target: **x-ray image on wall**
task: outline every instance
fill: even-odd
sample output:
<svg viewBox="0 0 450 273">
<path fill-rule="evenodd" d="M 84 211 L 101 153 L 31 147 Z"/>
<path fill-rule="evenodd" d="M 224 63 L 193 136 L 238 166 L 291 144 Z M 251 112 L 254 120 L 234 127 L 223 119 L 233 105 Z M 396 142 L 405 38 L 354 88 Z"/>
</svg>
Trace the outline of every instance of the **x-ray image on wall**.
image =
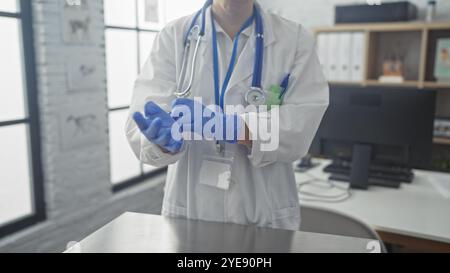
<svg viewBox="0 0 450 273">
<path fill-rule="evenodd" d="M 72 92 L 87 91 L 92 92 L 98 90 L 100 83 L 97 79 L 102 78 L 101 72 L 102 64 L 100 60 L 98 60 L 98 56 L 91 54 L 84 54 L 81 56 L 70 56 L 67 61 L 67 74 L 69 91 Z"/>
<path fill-rule="evenodd" d="M 152 29 L 157 30 L 162 29 L 166 22 L 166 18 L 165 14 L 167 2 L 166 0 L 138 0 L 138 7 L 139 27 L 146 29 Z"/>
<path fill-rule="evenodd" d="M 102 108 L 95 104 L 91 103 L 83 106 L 84 107 L 77 107 L 69 105 L 61 105 L 59 124 L 62 150 L 67 151 L 87 147 L 101 143 L 104 141 L 103 137 L 105 134 L 104 120 L 100 120 L 103 114 L 102 112 Z"/>
<path fill-rule="evenodd" d="M 145 0 L 145 21 L 147 22 L 154 23 L 158 23 L 160 22 L 159 7 L 159 0 Z"/>
<path fill-rule="evenodd" d="M 92 22 L 89 10 L 89 5 L 87 0 L 60 0 L 64 2 L 63 3 L 62 19 L 63 29 L 63 39 L 65 43 L 72 44 L 87 44 L 92 43 Z"/>
</svg>

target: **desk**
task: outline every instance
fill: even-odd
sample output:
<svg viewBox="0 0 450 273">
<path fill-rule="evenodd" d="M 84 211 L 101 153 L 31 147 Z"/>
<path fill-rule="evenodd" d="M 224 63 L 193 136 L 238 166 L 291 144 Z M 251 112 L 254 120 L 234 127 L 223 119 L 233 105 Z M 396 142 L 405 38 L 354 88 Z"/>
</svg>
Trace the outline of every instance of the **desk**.
<svg viewBox="0 0 450 273">
<path fill-rule="evenodd" d="M 231 224 L 217 223 L 171 218 L 161 216 L 132 213 L 126 213 L 97 231 L 68 250 L 67 253 L 75 253 L 79 252 L 88 253 L 96 252 L 107 253 L 125 252 L 138 253 L 249 253 L 287 253 L 310 252 L 372 252 L 366 248 L 374 247 L 379 249 L 379 242 L 363 239 L 312 233 L 288 231 Z"/>
<path fill-rule="evenodd" d="M 443 251 L 450 252 L 450 199 L 446 198 L 435 189 L 429 180 L 437 173 L 426 171 L 415 171 L 415 180 L 410 184 L 402 184 L 400 189 L 395 189 L 373 186 L 366 191 L 352 189 L 352 195 L 348 200 L 338 203 L 313 202 L 300 200 L 301 205 L 330 209 L 355 217 L 372 226 L 380 235 L 384 242 L 416 247 L 433 251 Z M 312 178 L 328 179 L 328 174 L 324 173 L 323 168 L 331 162 L 327 160 L 315 160 L 320 162 L 319 166 L 312 169 L 305 173 L 296 173 L 296 179 L 299 184 Z M 348 185 L 348 183 L 335 182 L 340 185 Z"/>
</svg>

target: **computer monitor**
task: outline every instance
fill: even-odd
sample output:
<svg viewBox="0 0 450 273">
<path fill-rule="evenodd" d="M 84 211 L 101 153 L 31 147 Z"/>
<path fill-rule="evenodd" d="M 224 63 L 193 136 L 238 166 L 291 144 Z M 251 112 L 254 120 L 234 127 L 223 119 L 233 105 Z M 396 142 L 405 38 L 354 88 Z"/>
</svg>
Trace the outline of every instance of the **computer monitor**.
<svg viewBox="0 0 450 273">
<path fill-rule="evenodd" d="M 311 155 L 330 158 L 334 160 L 332 165 L 324 169 L 334 174 L 329 178 L 345 181 L 350 181 L 352 187 L 366 189 L 371 183 L 385 186 L 398 187 L 401 182 L 409 182 L 414 178 L 410 168 L 427 168 L 431 163 L 431 157 L 436 95 L 434 90 L 398 89 L 374 87 L 355 87 L 333 86 L 330 89 L 330 105 L 318 130 L 310 150 Z"/>
</svg>

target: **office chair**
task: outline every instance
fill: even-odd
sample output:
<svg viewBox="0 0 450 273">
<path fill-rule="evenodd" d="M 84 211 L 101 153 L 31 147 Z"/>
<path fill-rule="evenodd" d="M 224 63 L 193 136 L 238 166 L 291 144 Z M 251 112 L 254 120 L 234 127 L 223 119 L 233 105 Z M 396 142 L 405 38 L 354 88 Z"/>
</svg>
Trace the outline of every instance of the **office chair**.
<svg viewBox="0 0 450 273">
<path fill-rule="evenodd" d="M 325 209 L 306 206 L 300 206 L 301 214 L 301 224 L 300 231 L 329 234 L 352 237 L 371 239 L 380 241 L 381 247 L 381 253 L 387 253 L 386 249 L 381 239 L 375 231 L 364 223 L 357 219 L 332 210 Z"/>
</svg>

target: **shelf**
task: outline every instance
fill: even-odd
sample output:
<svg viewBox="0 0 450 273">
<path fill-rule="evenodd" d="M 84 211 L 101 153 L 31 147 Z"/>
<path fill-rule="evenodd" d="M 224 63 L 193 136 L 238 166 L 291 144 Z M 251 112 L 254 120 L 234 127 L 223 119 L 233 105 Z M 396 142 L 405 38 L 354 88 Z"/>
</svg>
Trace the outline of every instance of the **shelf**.
<svg viewBox="0 0 450 273">
<path fill-rule="evenodd" d="M 425 82 L 423 86 L 426 88 L 431 88 L 446 89 L 450 89 L 450 83 L 440 82 Z"/>
<path fill-rule="evenodd" d="M 316 28 L 315 33 L 317 36 L 322 33 L 333 32 L 364 32 L 365 40 L 364 44 L 365 48 L 363 57 L 364 79 L 360 81 L 329 81 L 330 85 L 372 87 L 414 88 L 415 89 L 430 89 L 446 91 L 450 91 L 450 83 L 440 82 L 436 82 L 433 74 L 434 68 L 434 60 L 436 53 L 436 40 L 443 38 L 450 38 L 450 21 L 433 22 L 431 23 L 417 21 L 417 22 L 373 23 L 341 24 Z M 404 67 L 403 76 L 406 80 L 400 83 L 379 82 L 378 77 L 384 73 L 383 68 L 383 60 L 384 56 L 391 55 L 398 52 L 393 52 L 392 48 L 401 48 L 397 50 L 404 53 Z M 328 51 L 323 53 L 327 57 L 330 53 Z"/>
<path fill-rule="evenodd" d="M 450 145 L 450 139 L 444 138 L 435 137 L 433 140 L 434 145 L 435 144 L 446 145 Z"/>
<path fill-rule="evenodd" d="M 368 80 L 366 83 L 366 85 L 371 86 L 384 86 L 403 87 L 417 87 L 419 86 L 419 82 L 417 81 L 404 81 L 400 83 L 382 82 L 381 82 L 377 80 Z"/>
<path fill-rule="evenodd" d="M 340 81 L 330 81 L 329 84 L 332 85 L 356 86 L 369 86 L 392 87 L 415 88 L 423 89 L 421 88 L 442 89 L 446 89 L 450 90 L 450 83 L 427 82 L 424 82 L 423 85 L 418 81 L 405 81 L 401 83 L 396 83 L 380 82 L 376 80 L 369 80 L 362 82 Z"/>
<path fill-rule="evenodd" d="M 363 84 L 363 82 L 349 81 L 329 81 L 329 84 L 332 85 L 339 85 L 356 86 L 362 86 Z"/>
<path fill-rule="evenodd" d="M 401 83 L 396 83 L 380 82 L 376 80 L 368 80 L 366 81 L 359 82 L 341 81 L 330 81 L 329 84 L 332 85 L 338 85 L 359 86 L 382 86 L 389 87 L 387 86 L 398 87 L 418 87 L 419 83 L 420 82 L 414 81 L 405 81 Z"/>
<path fill-rule="evenodd" d="M 332 26 L 316 28 L 313 30 L 317 33 L 322 32 L 331 32 L 354 31 L 369 31 L 376 32 L 380 31 L 384 32 L 397 31 L 410 31 L 433 30 L 446 29 L 450 28 L 450 21 L 443 21 L 441 22 L 434 22 L 430 23 L 424 22 L 412 22 L 390 23 L 369 23 L 347 24 L 340 24 Z"/>
</svg>

